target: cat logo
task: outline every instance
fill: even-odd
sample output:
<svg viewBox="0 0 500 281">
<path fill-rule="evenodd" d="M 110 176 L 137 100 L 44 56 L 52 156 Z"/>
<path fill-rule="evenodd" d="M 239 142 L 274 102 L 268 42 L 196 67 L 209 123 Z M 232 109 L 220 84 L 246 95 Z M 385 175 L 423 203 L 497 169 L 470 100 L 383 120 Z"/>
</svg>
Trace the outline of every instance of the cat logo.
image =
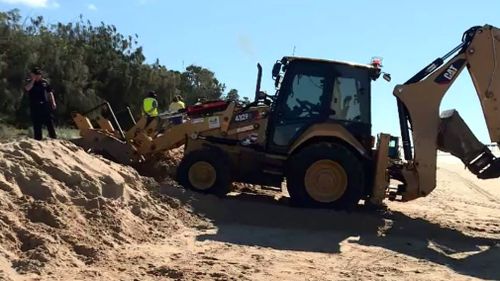
<svg viewBox="0 0 500 281">
<path fill-rule="evenodd" d="M 465 63 L 465 59 L 459 59 L 456 61 L 447 67 L 448 68 L 441 73 L 435 80 L 435 82 L 442 85 L 446 85 L 451 83 L 451 82 L 463 67 Z"/>
<path fill-rule="evenodd" d="M 444 77 L 449 80 L 452 80 L 454 76 L 455 76 L 458 71 L 459 70 L 452 65 L 450 65 L 450 66 L 446 71 L 444 74 Z"/>
</svg>

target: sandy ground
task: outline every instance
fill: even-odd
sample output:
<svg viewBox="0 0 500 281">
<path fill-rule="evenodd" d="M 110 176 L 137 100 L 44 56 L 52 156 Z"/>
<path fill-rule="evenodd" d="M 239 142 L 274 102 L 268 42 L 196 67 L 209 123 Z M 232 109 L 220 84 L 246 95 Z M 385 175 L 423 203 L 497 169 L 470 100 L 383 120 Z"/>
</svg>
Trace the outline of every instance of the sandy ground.
<svg viewBox="0 0 500 281">
<path fill-rule="evenodd" d="M 66 143 L 43 144 L 45 149 L 65 150 L 60 156 L 68 166 L 61 169 L 64 173 L 51 171 L 49 166 L 63 166 L 56 157 L 34 153 L 32 141 L 0 149 L 2 158 L 8 160 L 1 167 L 0 186 L 0 280 L 371 280 L 500 280 L 500 180 L 479 181 L 450 156 L 439 157 L 438 188 L 429 196 L 409 203 L 388 202 L 388 210 L 376 212 L 360 209 L 350 213 L 292 208 L 287 205 L 286 197 L 269 191 L 251 195 L 252 189 L 232 194 L 226 200 L 186 191 L 167 181 L 160 186 L 149 183 L 130 169 L 90 156 Z M 35 169 L 45 171 L 43 185 L 51 191 L 48 198 L 33 199 L 33 190 L 10 170 L 21 169 L 20 174 L 36 176 Z M 16 149 L 40 159 L 39 163 L 26 161 L 15 155 Z M 68 176 L 76 170 L 88 177 L 68 182 Z M 90 182 L 99 188 L 92 193 L 85 193 Z M 123 187 L 113 192 L 106 191 L 107 185 Z M 92 209 L 92 199 L 103 204 Z M 72 162 L 75 155 L 79 163 Z"/>
</svg>

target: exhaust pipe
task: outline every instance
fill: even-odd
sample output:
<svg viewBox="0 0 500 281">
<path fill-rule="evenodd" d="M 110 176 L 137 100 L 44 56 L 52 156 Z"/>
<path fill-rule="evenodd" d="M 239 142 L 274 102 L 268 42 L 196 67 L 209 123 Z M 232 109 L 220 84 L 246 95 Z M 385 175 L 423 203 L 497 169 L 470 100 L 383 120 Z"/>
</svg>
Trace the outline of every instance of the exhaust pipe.
<svg viewBox="0 0 500 281">
<path fill-rule="evenodd" d="M 255 96 L 255 100 L 253 101 L 258 102 L 260 99 L 260 91 L 261 87 L 262 73 L 262 67 L 259 62 L 257 65 L 258 70 L 257 77 L 256 87 Z"/>
</svg>

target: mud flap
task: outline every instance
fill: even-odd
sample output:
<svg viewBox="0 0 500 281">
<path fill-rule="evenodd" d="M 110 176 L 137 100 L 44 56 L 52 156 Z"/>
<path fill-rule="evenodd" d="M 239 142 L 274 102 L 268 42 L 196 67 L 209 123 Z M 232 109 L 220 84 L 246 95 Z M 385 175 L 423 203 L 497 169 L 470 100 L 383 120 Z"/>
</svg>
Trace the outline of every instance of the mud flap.
<svg viewBox="0 0 500 281">
<path fill-rule="evenodd" d="M 484 179 L 495 178 L 500 177 L 500 158 L 496 158 L 488 148 L 478 140 L 456 110 L 450 110 L 442 112 L 437 142 L 439 150 L 450 153 L 460 159 L 465 164 L 467 168 L 479 178 Z"/>
</svg>

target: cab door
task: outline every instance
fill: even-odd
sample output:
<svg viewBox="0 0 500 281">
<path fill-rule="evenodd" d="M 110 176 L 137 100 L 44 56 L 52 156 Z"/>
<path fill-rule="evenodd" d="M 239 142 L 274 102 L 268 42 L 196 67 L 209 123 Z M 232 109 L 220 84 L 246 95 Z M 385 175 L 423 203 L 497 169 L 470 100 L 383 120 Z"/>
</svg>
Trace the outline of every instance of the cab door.
<svg viewBox="0 0 500 281">
<path fill-rule="evenodd" d="M 326 121 L 330 114 L 331 95 L 333 88 L 333 67 L 329 64 L 320 62 L 308 61 L 293 61 L 287 66 L 287 70 L 277 97 L 276 105 L 271 115 L 268 131 L 268 142 L 267 149 L 269 153 L 286 154 L 290 145 L 312 124 L 319 123 Z"/>
</svg>

